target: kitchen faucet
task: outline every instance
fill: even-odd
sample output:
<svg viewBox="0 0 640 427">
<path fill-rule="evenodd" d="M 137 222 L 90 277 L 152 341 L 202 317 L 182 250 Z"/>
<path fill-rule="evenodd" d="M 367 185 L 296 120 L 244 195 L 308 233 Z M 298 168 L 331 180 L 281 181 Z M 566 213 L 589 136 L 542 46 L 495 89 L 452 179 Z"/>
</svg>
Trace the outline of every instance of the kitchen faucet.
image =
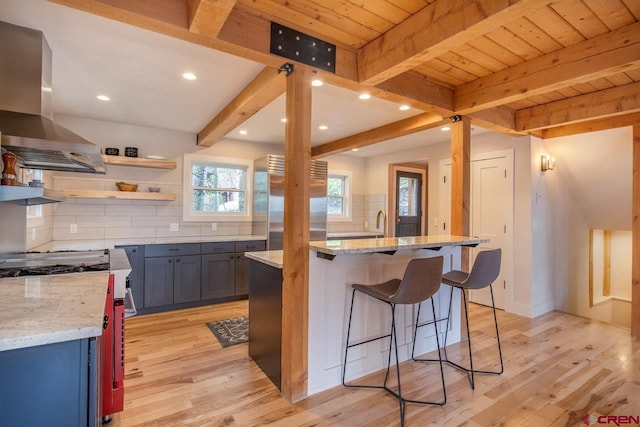
<svg viewBox="0 0 640 427">
<path fill-rule="evenodd" d="M 387 216 L 385 210 L 382 209 L 378 211 L 376 219 L 376 229 L 379 229 L 380 225 L 380 218 L 382 215 L 383 219 L 383 237 L 386 237 L 387 233 Z"/>
</svg>

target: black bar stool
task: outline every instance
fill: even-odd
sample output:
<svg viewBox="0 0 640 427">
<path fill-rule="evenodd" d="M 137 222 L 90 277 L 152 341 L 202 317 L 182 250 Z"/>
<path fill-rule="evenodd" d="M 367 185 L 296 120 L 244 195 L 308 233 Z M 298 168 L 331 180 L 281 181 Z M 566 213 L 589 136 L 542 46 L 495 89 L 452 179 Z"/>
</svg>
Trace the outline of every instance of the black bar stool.
<svg viewBox="0 0 640 427">
<path fill-rule="evenodd" d="M 474 373 L 498 375 L 502 374 L 504 370 L 495 304 L 493 293 L 492 284 L 499 275 L 501 262 L 501 249 L 479 251 L 470 273 L 457 270 L 453 270 L 443 274 L 442 279 L 443 283 L 451 286 L 448 314 L 446 320 L 446 325 L 444 345 L 444 360 L 439 354 L 439 359 L 423 359 L 415 358 L 412 353 L 412 359 L 418 361 L 436 361 L 440 360 L 459 370 L 464 371 L 467 375 L 472 389 L 475 388 Z M 490 288 L 493 312 L 498 348 L 500 363 L 500 371 L 490 371 L 474 369 L 473 362 L 467 302 L 465 290 L 474 289 L 481 289 L 488 286 Z M 449 360 L 447 353 L 447 342 L 450 318 L 451 318 L 451 303 L 454 288 L 459 288 L 463 298 L 465 316 L 470 367 L 464 367 L 457 363 Z M 416 325 L 419 327 L 425 325 Z"/>
<path fill-rule="evenodd" d="M 440 288 L 443 264 L 443 256 L 439 257 L 412 259 L 408 264 L 402 279 L 392 279 L 382 283 L 372 285 L 352 284 L 353 288 L 344 359 L 342 382 L 345 387 L 384 389 L 399 401 L 401 421 L 401 425 L 404 426 L 405 407 L 406 402 L 419 404 L 440 405 L 446 404 L 446 393 L 442 360 L 439 360 L 443 395 L 443 400 L 437 402 L 423 401 L 404 398 L 402 394 L 395 319 L 395 304 L 416 304 L 430 299 L 435 320 L 435 307 L 432 297 Z M 346 373 L 347 357 L 350 348 L 388 337 L 390 338 L 388 363 L 383 385 L 355 385 L 345 382 Z M 388 334 L 353 344 L 349 343 L 352 316 L 356 290 L 389 305 L 391 309 L 391 330 Z M 392 344 L 395 348 L 397 387 L 397 392 L 387 386 L 391 362 Z M 440 348 L 437 326 L 434 321 L 435 334 L 438 348 Z"/>
</svg>

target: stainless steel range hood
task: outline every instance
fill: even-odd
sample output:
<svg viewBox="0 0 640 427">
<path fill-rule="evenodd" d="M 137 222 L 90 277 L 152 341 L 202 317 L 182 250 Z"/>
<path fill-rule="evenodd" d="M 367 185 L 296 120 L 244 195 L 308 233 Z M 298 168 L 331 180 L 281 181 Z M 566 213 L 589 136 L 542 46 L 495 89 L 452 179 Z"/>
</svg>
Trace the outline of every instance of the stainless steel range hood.
<svg viewBox="0 0 640 427">
<path fill-rule="evenodd" d="M 2 149 L 16 154 L 20 159 L 21 166 L 29 168 L 71 172 L 106 173 L 100 153 L 100 148 L 80 136 L 50 120 L 51 114 L 51 51 L 42 32 L 18 26 L 0 21 L 0 58 L 3 58 L 3 64 L 0 68 L 0 128 Z"/>
</svg>

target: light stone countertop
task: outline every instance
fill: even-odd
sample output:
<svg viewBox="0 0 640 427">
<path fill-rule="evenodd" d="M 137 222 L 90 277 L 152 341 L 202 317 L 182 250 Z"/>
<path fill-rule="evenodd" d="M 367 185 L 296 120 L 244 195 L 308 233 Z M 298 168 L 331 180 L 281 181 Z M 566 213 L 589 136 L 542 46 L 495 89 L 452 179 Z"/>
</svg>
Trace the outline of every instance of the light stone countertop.
<svg viewBox="0 0 640 427">
<path fill-rule="evenodd" d="M 280 269 L 283 267 L 283 250 L 271 250 L 268 251 L 244 252 L 246 257 Z"/>
<path fill-rule="evenodd" d="M 443 235 L 432 235 L 430 236 L 417 236 L 394 238 L 381 238 L 317 241 L 310 242 L 310 249 L 317 252 L 331 256 L 343 254 L 361 254 L 394 251 L 404 249 L 438 249 L 445 246 L 475 246 L 481 243 L 486 243 L 490 240 L 475 237 Z M 283 250 L 278 250 L 251 252 L 244 253 L 249 258 L 277 268 L 283 268 Z"/>
<path fill-rule="evenodd" d="M 327 239 L 354 238 L 374 238 L 378 236 L 382 236 L 384 234 L 380 231 L 358 231 L 354 232 L 339 232 L 327 233 Z"/>
<path fill-rule="evenodd" d="M 413 236 L 393 238 L 377 238 L 346 240 L 320 241 L 310 242 L 310 248 L 316 252 L 329 255 L 354 254 L 394 251 L 404 249 L 436 249 L 446 246 L 475 246 L 481 243 L 486 243 L 490 240 L 476 237 L 466 236 L 440 235 L 431 235 L 427 236 Z"/>
<path fill-rule="evenodd" d="M 46 276 L 30 276 L 0 279 L 0 351 L 16 349 L 93 337 L 101 335 L 105 304 L 106 292 L 108 284 L 109 272 L 89 272 Z"/>
<path fill-rule="evenodd" d="M 228 235 L 226 236 L 205 236 L 189 237 L 127 238 L 117 239 L 83 240 L 52 241 L 34 248 L 30 249 L 30 252 L 37 252 L 83 250 L 90 250 L 111 249 L 116 246 L 156 244 L 217 242 L 232 241 L 266 240 L 266 236 L 252 235 Z"/>
</svg>

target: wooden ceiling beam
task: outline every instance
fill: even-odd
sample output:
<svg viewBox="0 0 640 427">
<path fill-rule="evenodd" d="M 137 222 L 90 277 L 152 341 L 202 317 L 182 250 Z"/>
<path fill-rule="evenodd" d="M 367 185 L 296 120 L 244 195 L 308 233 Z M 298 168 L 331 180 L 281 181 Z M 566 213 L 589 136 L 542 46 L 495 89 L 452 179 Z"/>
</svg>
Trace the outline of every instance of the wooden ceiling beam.
<svg viewBox="0 0 640 427">
<path fill-rule="evenodd" d="M 518 1 L 500 0 L 477 0 L 473 1 L 461 0 L 436 0 L 384 34 L 365 45 L 358 53 L 358 73 L 360 82 L 367 85 L 376 85 L 466 43 L 502 26 L 506 23 L 522 17 L 548 4 L 550 0 L 522 0 Z"/>
<path fill-rule="evenodd" d="M 446 123 L 450 123 L 449 118 L 444 118 L 440 115 L 431 113 L 424 113 L 415 116 L 372 129 L 353 135 L 327 143 L 311 148 L 311 154 L 312 158 L 317 158 L 350 150 L 354 148 L 359 148 L 425 130 L 440 126 Z"/>
<path fill-rule="evenodd" d="M 531 132 L 536 136 L 543 139 L 553 138 L 572 135 L 592 132 L 634 125 L 640 123 L 640 113 L 632 113 L 632 114 L 610 117 L 582 122 L 535 131 Z"/>
<path fill-rule="evenodd" d="M 272 67 L 265 67 L 253 80 L 198 133 L 197 144 L 200 146 L 210 146 L 221 139 L 227 134 L 256 113 L 269 104 L 286 91 L 286 81 L 283 73 L 279 73 L 277 69 Z"/>
<path fill-rule="evenodd" d="M 516 131 L 530 131 L 538 129 L 625 114 L 640 112 L 640 82 L 633 83 L 559 101 L 520 110 L 516 112 Z"/>
<path fill-rule="evenodd" d="M 577 84 L 594 80 L 598 78 L 640 67 L 640 23 L 635 23 L 625 27 L 559 50 L 462 85 L 456 88 L 455 110 L 461 115 L 505 104 L 560 89 Z"/>
<path fill-rule="evenodd" d="M 231 11 L 236 4 L 236 0 L 187 0 L 188 21 L 189 31 L 210 37 L 216 37 L 225 23 Z"/>
<path fill-rule="evenodd" d="M 147 0 L 143 2 L 132 2 L 128 0 L 48 0 L 55 3 L 142 28 L 265 64 L 272 67 L 279 67 L 285 62 L 294 62 L 270 53 L 269 45 L 270 35 L 270 22 L 262 17 L 256 16 L 236 7 L 231 10 L 217 37 L 211 37 L 190 30 L 188 9 L 184 0 Z M 404 73 L 382 83 L 379 87 L 367 87 L 373 96 L 399 103 L 405 103 L 417 109 L 447 116 L 453 115 L 453 93 L 452 89 L 411 73 Z M 318 74 L 328 83 L 359 92 L 364 88 L 358 81 L 357 57 L 355 52 L 336 46 L 336 70 L 335 74 L 318 70 Z M 498 121 L 494 123 L 488 122 L 482 127 L 489 127 L 497 131 L 510 132 L 514 129 L 505 118 L 508 114 L 499 111 L 484 115 L 487 117 L 495 117 Z M 475 119 L 475 113 L 468 115 Z M 532 0 L 520 0 L 528 2 Z"/>
</svg>

